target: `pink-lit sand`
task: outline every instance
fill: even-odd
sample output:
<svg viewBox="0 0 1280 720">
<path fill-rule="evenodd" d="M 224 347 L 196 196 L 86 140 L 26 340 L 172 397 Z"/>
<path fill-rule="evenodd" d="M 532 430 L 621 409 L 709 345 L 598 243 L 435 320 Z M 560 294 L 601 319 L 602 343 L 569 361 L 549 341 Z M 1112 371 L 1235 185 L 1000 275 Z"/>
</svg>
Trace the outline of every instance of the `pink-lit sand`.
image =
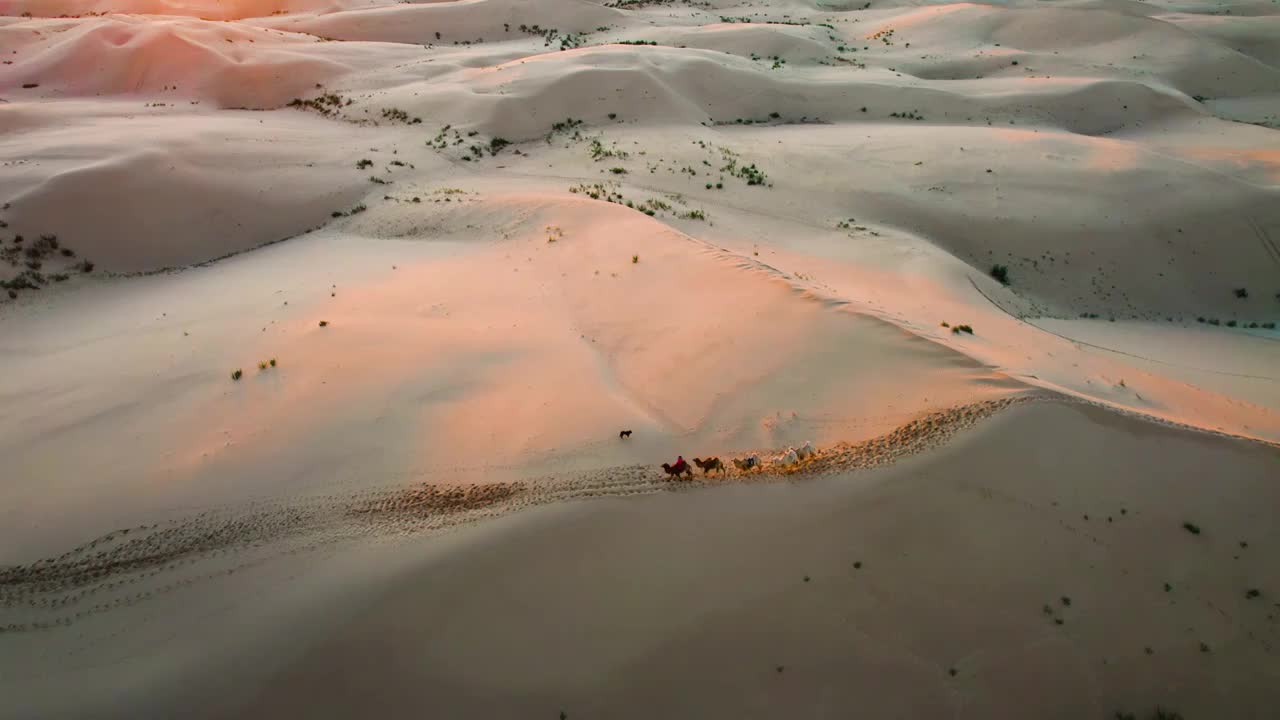
<svg viewBox="0 0 1280 720">
<path fill-rule="evenodd" d="M 210 717 L 400 717 L 421 710 L 424 687 L 446 717 L 663 717 L 1104 717 L 1173 702 L 1191 717 L 1265 717 L 1278 697 L 1274 514 L 1280 420 L 1280 177 L 1276 6 L 1257 0 L 1232 5 L 1106 2 L 847 6 L 491 0 L 424 2 L 16 0 L 0 7 L 0 280 L 0 381 L 0 717 L 164 716 L 198 707 Z M 657 465 L 675 458 L 757 456 L 769 465 L 761 474 L 730 472 L 696 495 L 564 503 L 672 491 Z M 774 575 L 848 563 L 875 555 L 881 579 L 798 602 Z M 769 464 L 776 454 L 811 440 L 820 455 L 797 468 Z M 1084 598 L 1079 618 L 1060 608 L 1061 596 Z M 544 667 L 532 647 L 556 646 Z"/>
</svg>

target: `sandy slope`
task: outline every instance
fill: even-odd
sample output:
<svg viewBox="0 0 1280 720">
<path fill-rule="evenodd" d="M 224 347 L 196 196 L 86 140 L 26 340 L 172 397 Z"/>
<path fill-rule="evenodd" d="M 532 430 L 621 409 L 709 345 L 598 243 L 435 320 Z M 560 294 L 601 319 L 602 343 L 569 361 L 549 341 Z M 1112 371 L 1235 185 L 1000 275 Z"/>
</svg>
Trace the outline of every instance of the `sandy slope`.
<svg viewBox="0 0 1280 720">
<path fill-rule="evenodd" d="M 8 670 L 27 690 L 11 707 L 21 716 L 70 717 L 89 706 L 101 717 L 181 714 L 202 717 L 406 715 L 426 706 L 444 717 L 652 717 L 822 717 L 852 707 L 863 717 L 1054 718 L 1108 717 L 1118 710 L 1146 713 L 1159 704 L 1195 717 L 1265 718 L 1277 699 L 1277 592 L 1271 561 L 1280 538 L 1267 509 L 1279 500 L 1274 482 L 1280 458 L 1273 449 L 1204 437 L 1054 403 L 1033 403 L 999 414 L 945 448 L 880 470 L 791 483 L 744 485 L 547 507 L 442 537 L 259 560 L 235 574 L 157 590 L 169 605 L 158 618 L 132 602 L 62 630 L 12 636 Z M 1184 521 L 1202 528 L 1198 537 L 1181 528 Z M 149 595 L 156 580 L 131 586 Z"/>
<path fill-rule="evenodd" d="M 480 514 L 534 491 L 541 500 L 654 491 L 657 463 L 677 455 L 768 453 L 811 439 L 835 458 L 861 457 L 867 438 L 877 464 L 906 455 L 916 431 L 972 422 L 989 409 L 1046 391 L 1150 420 L 1271 444 L 1280 443 L 1280 15 L 1274 2 L 862 3 L 629 2 L 485 0 L 385 3 L 361 0 L 18 0 L 0 8 L 0 458 L 0 629 L 0 660 L 57 647 L 78 627 L 110 628 L 176 612 L 169 590 L 208 583 L 257 597 L 291 579 L 324 598 L 374 556 L 388 583 L 410 571 L 378 544 L 439 529 L 435 509 Z M 1168 451 L 1231 482 L 1259 476 L 1271 456 L 1181 439 L 1103 449 L 1073 497 L 1097 505 L 1118 481 L 1157 482 L 1147 456 Z M 1065 451 L 1043 439 L 1060 433 L 1099 442 L 1098 417 L 1023 415 L 1032 430 L 1001 420 L 980 450 L 955 450 L 956 482 L 1031 482 L 994 466 L 1001 437 L 1020 437 L 1020 459 Z M 1275 668 L 1271 657 L 1233 649 L 1215 692 L 1235 686 L 1240 717 L 1251 717 Z M 1014 705 L 979 711 L 1011 685 L 992 682 L 923 696 L 918 714 L 996 716 Z M 1155 691 L 1130 696 L 1072 677 L 1050 688 L 1064 710 L 1161 700 Z M 1137 687 L 1200 688 L 1189 658 L 1117 676 Z M 95 668 L 146 650 L 146 639 L 99 636 L 77 656 Z M 849 498 L 848 521 L 865 525 L 868 508 L 930 506 L 929 494 L 910 484 L 890 499 Z M 1255 483 L 1214 521 L 1275 533 L 1245 507 L 1271 500 Z M 209 598 L 199 611 L 265 628 L 278 611 Z M 81 675 L 85 687 L 145 684 L 150 670 Z M 669 509 L 633 509 L 638 523 L 615 538 L 629 548 Z M 1073 474 L 1046 467 L 1045 486 L 1016 485 L 1018 497 L 1072 487 Z M 610 685 L 594 680 L 601 708 L 657 685 Z M 934 535 L 923 520 L 885 542 L 920 543 Z M 1087 589 L 1136 582 L 1123 573 L 1076 578 Z M 989 521 L 1013 538 L 1030 516 L 993 514 Z M 973 599 L 999 616 L 1014 600 L 994 591 Z M 1121 555 L 1165 546 L 1136 536 L 1118 544 Z M 302 709 L 287 694 L 261 699 L 279 712 Z M 1190 485 L 1176 492 L 1189 503 L 1221 499 Z M 683 630 L 649 628 L 676 652 Z M 396 522 L 350 523 L 392 507 Z M 782 607 L 760 603 L 725 628 Z M 606 527 L 581 510 L 583 538 Z M 1209 572 L 1214 586 L 1241 579 L 1220 567 Z M 770 522 L 806 517 L 809 499 Z M 687 654 L 716 643 L 689 632 Z M 395 514 L 411 506 L 432 508 L 426 520 Z M 747 543 L 727 518 L 718 537 Z M 833 485 L 816 491 L 826 503 L 849 491 Z M 50 659 L 42 670 L 56 687 L 62 668 Z M 705 696 L 718 711 L 731 684 Z M 993 265 L 1008 266 L 1008 286 L 989 275 Z M 1134 609 L 1110 608 L 1113 625 Z"/>
</svg>

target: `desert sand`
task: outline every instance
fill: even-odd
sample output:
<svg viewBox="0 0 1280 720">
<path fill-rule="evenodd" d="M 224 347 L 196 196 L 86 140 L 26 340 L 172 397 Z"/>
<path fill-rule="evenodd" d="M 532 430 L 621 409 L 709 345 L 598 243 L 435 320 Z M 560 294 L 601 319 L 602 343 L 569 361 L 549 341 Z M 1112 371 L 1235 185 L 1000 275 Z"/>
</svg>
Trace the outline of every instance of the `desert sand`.
<svg viewBox="0 0 1280 720">
<path fill-rule="evenodd" d="M 0 6 L 0 718 L 329 716 L 568 717 L 1144 717 L 1163 704 L 1190 718 L 1271 718 L 1280 698 L 1280 524 L 1280 6 L 1265 0 L 968 4 L 523 0 L 12 0 Z M 819 454 L 798 465 L 670 484 L 657 465 L 678 456 L 771 457 L 810 440 Z"/>
</svg>

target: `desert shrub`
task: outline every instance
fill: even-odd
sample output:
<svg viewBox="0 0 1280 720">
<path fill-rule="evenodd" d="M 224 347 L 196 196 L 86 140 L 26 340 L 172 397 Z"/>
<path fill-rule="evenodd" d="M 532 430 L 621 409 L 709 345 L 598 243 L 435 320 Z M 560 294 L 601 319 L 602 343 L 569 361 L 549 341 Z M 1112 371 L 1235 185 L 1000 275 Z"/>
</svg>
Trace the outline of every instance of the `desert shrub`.
<svg viewBox="0 0 1280 720">
<path fill-rule="evenodd" d="M 742 178 L 746 180 L 749 186 L 764 185 L 766 180 L 765 173 L 759 169 L 753 164 L 739 168 L 737 174 Z"/>
<path fill-rule="evenodd" d="M 34 289 L 38 289 L 45 283 L 46 279 L 42 274 L 33 270 L 26 270 L 11 279 L 7 281 L 0 280 L 0 286 L 10 290 Z"/>
<path fill-rule="evenodd" d="M 1010 283 L 1008 275 L 1008 269 L 1006 265 L 996 264 L 991 267 L 990 274 L 991 276 L 1003 285 L 1008 286 Z"/>
<path fill-rule="evenodd" d="M 1241 299 L 1245 299 L 1249 297 L 1248 289 L 1242 287 L 1234 289 L 1234 296 Z"/>
<path fill-rule="evenodd" d="M 233 381 L 237 381 L 241 379 L 243 373 L 241 369 L 237 369 L 231 372 L 231 378 Z"/>
<path fill-rule="evenodd" d="M 400 122 L 407 124 L 421 124 L 421 118 L 411 118 L 404 110 L 397 108 L 386 108 L 382 110 L 382 117 L 388 120 Z"/>
<path fill-rule="evenodd" d="M 1194 535 L 1198 535 L 1201 534 L 1201 528 L 1197 525 L 1193 523 L 1189 522 L 1183 522 L 1183 528 L 1187 531 Z"/>
</svg>

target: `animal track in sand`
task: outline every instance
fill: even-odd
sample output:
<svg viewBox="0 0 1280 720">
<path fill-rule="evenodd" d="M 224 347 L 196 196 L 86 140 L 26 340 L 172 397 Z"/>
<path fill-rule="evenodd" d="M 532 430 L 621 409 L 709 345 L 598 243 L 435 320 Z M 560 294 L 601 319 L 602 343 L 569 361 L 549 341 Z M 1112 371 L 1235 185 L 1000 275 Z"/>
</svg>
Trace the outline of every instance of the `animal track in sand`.
<svg viewBox="0 0 1280 720">
<path fill-rule="evenodd" d="M 556 502 L 703 488 L 737 482 L 764 482 L 873 469 L 941 445 L 957 433 L 1016 404 L 1036 400 L 1073 401 L 1043 394 L 1026 394 L 945 409 L 919 417 L 881 436 L 856 443 L 839 443 L 789 467 L 769 467 L 745 473 L 732 469 L 726 478 L 668 481 L 653 467 L 639 465 L 614 467 L 505 483 L 457 485 L 416 484 L 406 487 L 275 501 L 205 512 L 188 518 L 114 531 L 62 554 L 23 565 L 0 568 L 0 634 L 66 627 L 85 616 L 106 612 L 220 576 L 229 575 L 281 555 L 310 550 L 335 543 L 429 533 Z M 767 450 L 725 456 L 767 454 Z"/>
</svg>

